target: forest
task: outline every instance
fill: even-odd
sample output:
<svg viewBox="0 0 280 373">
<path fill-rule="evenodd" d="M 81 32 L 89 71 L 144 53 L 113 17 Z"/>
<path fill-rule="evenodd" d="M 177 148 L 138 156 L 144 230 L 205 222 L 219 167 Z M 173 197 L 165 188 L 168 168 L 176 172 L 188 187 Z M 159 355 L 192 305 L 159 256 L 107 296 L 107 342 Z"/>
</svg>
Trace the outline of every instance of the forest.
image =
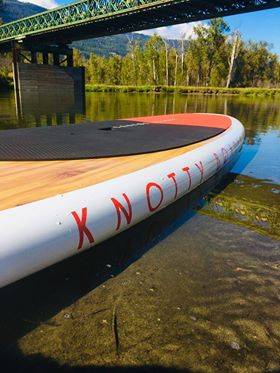
<svg viewBox="0 0 280 373">
<path fill-rule="evenodd" d="M 154 86 L 176 87 L 180 86 L 209 87 L 247 87 L 280 88 L 280 61 L 279 56 L 271 51 L 272 46 L 265 42 L 245 41 L 237 30 L 231 31 L 224 18 L 212 19 L 208 24 L 199 24 L 194 27 L 194 35 L 188 39 L 183 34 L 180 40 L 169 41 L 156 34 L 148 39 L 144 44 L 133 38 L 132 34 L 128 35 L 128 52 L 124 57 L 112 52 L 109 56 L 103 56 L 93 53 L 87 56 L 77 49 L 74 49 L 74 62 L 76 66 L 84 66 L 86 71 L 86 81 L 87 85 L 134 86 Z M 11 55 L 0 55 L 0 84 L 11 79 Z"/>
<path fill-rule="evenodd" d="M 229 26 L 222 18 L 211 20 L 208 25 L 200 24 L 194 27 L 194 37 L 186 39 L 183 34 L 181 40 L 174 42 L 174 46 L 158 35 L 151 36 L 143 47 L 136 41 L 130 40 L 128 53 L 123 57 L 112 53 L 109 57 L 103 57 L 92 53 L 89 58 L 85 58 L 77 49 L 74 53 L 75 65 L 85 66 L 87 83 L 92 84 L 125 85 L 150 85 L 155 86 L 159 85 L 172 86 L 229 87 L 253 87 L 280 88 L 280 63 L 279 56 L 271 51 L 271 46 L 266 42 L 244 41 L 239 31 L 230 32 Z"/>
</svg>

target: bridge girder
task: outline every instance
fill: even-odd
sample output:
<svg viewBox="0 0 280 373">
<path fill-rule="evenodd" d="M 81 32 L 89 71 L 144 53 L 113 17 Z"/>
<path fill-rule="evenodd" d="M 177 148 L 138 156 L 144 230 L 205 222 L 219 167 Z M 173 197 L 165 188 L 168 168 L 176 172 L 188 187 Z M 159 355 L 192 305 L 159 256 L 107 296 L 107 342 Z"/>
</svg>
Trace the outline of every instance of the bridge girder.
<svg viewBox="0 0 280 373">
<path fill-rule="evenodd" d="M 6 24 L 0 27 L 0 49 L 9 48 L 11 42 L 20 40 L 27 44 L 36 42 L 40 44 L 45 43 L 49 44 L 68 43 L 73 41 L 146 29 L 213 18 L 223 16 L 272 8 L 280 6 L 280 0 L 237 0 L 233 1 L 223 0 L 214 1 L 208 0 L 82 0 L 69 5 L 57 8 Z"/>
</svg>

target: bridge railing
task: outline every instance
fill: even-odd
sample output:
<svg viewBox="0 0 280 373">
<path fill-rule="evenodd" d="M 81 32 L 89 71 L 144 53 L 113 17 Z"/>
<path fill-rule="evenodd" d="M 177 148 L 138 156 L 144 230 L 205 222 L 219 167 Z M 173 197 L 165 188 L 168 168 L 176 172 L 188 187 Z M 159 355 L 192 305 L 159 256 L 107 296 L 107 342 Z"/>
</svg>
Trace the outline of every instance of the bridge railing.
<svg viewBox="0 0 280 373">
<path fill-rule="evenodd" d="M 84 23 L 99 17 L 108 16 L 134 9 L 151 4 L 158 3 L 170 2 L 170 0 L 81 0 L 77 2 L 66 6 L 60 7 L 25 18 L 0 26 L 0 43 L 22 37 L 47 31 L 52 29 L 66 28 L 75 24 Z"/>
</svg>

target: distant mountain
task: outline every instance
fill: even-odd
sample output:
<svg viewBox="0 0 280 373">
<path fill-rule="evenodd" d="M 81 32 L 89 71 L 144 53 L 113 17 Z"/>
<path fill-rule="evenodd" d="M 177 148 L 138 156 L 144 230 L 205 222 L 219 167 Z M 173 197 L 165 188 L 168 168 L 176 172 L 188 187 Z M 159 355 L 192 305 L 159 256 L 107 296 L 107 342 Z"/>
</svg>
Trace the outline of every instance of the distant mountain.
<svg viewBox="0 0 280 373">
<path fill-rule="evenodd" d="M 129 34 L 124 34 L 109 36 L 93 39 L 76 42 L 73 43 L 72 46 L 78 49 L 87 57 L 92 53 L 107 57 L 108 56 L 113 54 L 117 54 L 123 56 L 127 54 L 129 48 L 129 44 L 132 40 L 137 41 L 140 45 L 144 45 L 149 38 L 150 37 L 142 34 L 132 33 L 127 33 Z"/>
<path fill-rule="evenodd" d="M 75 42 L 71 45 L 78 49 L 87 57 L 92 53 L 95 53 L 102 56 L 108 56 L 112 54 L 117 54 L 123 56 L 128 52 L 129 46 L 129 42 L 132 40 L 137 41 L 140 45 L 144 45 L 149 38 L 149 36 L 135 33 L 131 33 L 125 34 L 111 36 Z M 44 11 L 47 9 L 30 3 L 23 3 L 17 0 L 4 0 L 2 7 L 0 1 L 0 18 L 6 23 Z M 168 42 L 174 46 L 178 46 L 178 41 L 174 40 Z"/>
<path fill-rule="evenodd" d="M 136 42 L 142 47 L 149 39 L 151 37 L 143 34 L 133 33 L 128 33 L 126 34 L 122 34 L 81 41 L 73 43 L 72 46 L 78 49 L 87 57 L 92 53 L 107 57 L 108 56 L 113 54 L 117 54 L 122 56 L 126 55 L 129 49 L 129 43 L 132 41 Z M 181 41 L 175 40 L 167 40 L 169 45 L 178 48 Z"/>
<path fill-rule="evenodd" d="M 45 10 L 45 8 L 29 3 L 23 3 L 16 0 L 4 0 L 2 5 L 0 8 L 0 17 L 3 21 L 4 23 L 9 22 L 25 17 L 41 12 Z M 1 2 L 0 0 L 0 4 L 1 6 Z"/>
</svg>

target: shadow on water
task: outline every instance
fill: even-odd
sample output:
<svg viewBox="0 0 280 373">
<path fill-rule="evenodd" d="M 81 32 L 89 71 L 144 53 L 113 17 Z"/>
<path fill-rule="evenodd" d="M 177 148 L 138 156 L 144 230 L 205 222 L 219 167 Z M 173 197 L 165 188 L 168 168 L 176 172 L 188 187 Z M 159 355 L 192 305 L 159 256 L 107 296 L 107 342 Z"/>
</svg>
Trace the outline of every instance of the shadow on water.
<svg viewBox="0 0 280 373">
<path fill-rule="evenodd" d="M 132 373 L 149 372 L 178 373 L 189 372 L 189 369 L 178 369 L 174 367 L 170 368 L 165 368 L 160 366 L 154 365 L 146 365 L 134 367 L 126 366 L 127 367 L 119 366 L 108 366 L 104 367 L 100 366 L 77 366 L 73 367 L 64 365 L 60 365 L 51 359 L 43 357 L 39 355 L 32 355 L 32 357 L 12 356 L 11 359 L 5 359 L 5 358 L 1 360 L 2 367 L 4 366 L 9 367 L 9 371 L 16 373 L 29 373 L 38 372 L 43 373 L 48 372 L 67 372 L 72 373 L 76 372 L 89 373 L 102 373 L 115 372 L 126 373 L 124 372 Z"/>
<path fill-rule="evenodd" d="M 0 316 L 1 320 L 0 331 L 1 338 L 0 343 L 0 361 L 11 364 L 16 367 L 19 361 L 22 368 L 14 371 L 21 372 L 34 367 L 41 367 L 54 369 L 59 367 L 56 363 L 41 356 L 32 355 L 32 358 L 22 355 L 17 346 L 17 341 L 33 329 L 46 323 L 62 309 L 74 303 L 80 298 L 111 278 L 118 275 L 158 243 L 175 231 L 188 220 L 195 215 L 197 210 L 202 206 L 205 195 L 221 180 L 232 165 L 228 165 L 228 170 L 225 169 L 198 188 L 158 213 L 117 236 L 112 238 L 81 255 L 73 257 L 6 287 L 0 290 L 1 301 Z M 158 371 L 160 367 L 147 365 L 143 371 Z M 119 371 L 137 371 L 142 368 L 132 368 L 126 367 Z M 107 368 L 98 367 L 96 371 L 107 371 Z M 67 367 L 70 372 L 75 368 Z M 95 312 L 103 312 L 102 309 Z M 163 368 L 163 372 L 169 370 Z M 85 367 L 83 371 L 88 371 Z"/>
</svg>

